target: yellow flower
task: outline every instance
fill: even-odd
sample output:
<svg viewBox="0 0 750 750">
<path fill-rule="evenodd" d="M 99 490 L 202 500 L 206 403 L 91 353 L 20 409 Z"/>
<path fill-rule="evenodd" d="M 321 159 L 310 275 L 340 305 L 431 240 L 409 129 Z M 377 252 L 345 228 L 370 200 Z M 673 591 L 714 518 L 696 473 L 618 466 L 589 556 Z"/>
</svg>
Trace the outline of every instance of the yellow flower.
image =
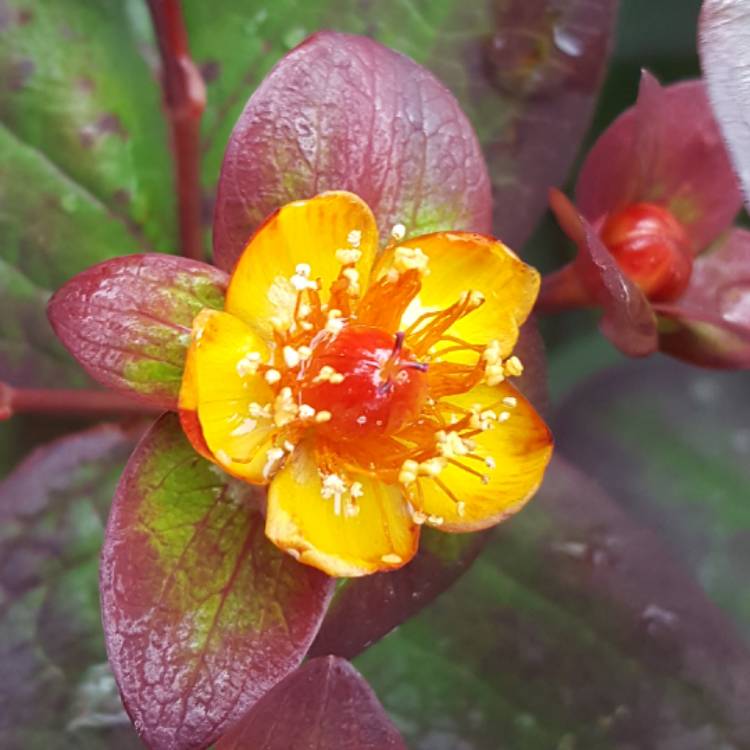
<svg viewBox="0 0 750 750">
<path fill-rule="evenodd" d="M 390 245 L 378 255 L 378 232 L 371 210 L 350 192 L 332 192 L 286 205 L 270 217 L 249 242 L 232 274 L 223 312 L 206 309 L 195 318 L 180 396 L 180 415 L 186 433 L 197 450 L 231 475 L 252 483 L 269 485 L 265 534 L 276 545 L 303 562 L 335 576 L 357 576 L 401 567 L 415 555 L 422 523 L 452 532 L 475 531 L 495 524 L 522 507 L 538 488 L 553 448 L 550 432 L 535 410 L 506 379 L 521 373 L 523 364 L 512 354 L 519 328 L 529 314 L 539 289 L 539 275 L 500 242 L 478 234 L 445 232 L 404 240 L 399 226 Z"/>
</svg>

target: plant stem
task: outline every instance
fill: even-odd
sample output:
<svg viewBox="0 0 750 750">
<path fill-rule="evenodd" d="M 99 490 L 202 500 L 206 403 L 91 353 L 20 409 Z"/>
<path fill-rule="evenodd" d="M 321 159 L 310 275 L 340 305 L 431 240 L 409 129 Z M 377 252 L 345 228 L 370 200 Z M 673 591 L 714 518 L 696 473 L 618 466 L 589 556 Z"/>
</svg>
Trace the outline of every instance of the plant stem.
<svg viewBox="0 0 750 750">
<path fill-rule="evenodd" d="M 205 258 L 202 237 L 200 178 L 200 123 L 206 100 L 205 86 L 201 74 L 190 56 L 188 38 L 184 22 L 180 0 L 147 0 L 162 61 L 162 82 L 165 108 L 169 119 L 175 163 L 175 178 L 177 187 L 181 251 L 184 256 L 199 260 Z"/>
<path fill-rule="evenodd" d="M 31 389 L 15 388 L 0 382 L 0 420 L 21 414 L 39 414 L 63 417 L 94 417 L 120 415 L 158 415 L 164 410 L 123 395 L 108 391 L 59 389 Z"/>
</svg>

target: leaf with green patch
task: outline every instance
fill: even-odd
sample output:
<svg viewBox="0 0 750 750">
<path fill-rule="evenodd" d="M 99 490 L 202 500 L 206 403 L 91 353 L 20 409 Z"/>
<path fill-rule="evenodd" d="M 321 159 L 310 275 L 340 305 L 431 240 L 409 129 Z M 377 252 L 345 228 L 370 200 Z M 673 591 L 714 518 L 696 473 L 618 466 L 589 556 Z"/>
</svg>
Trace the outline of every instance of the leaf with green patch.
<svg viewBox="0 0 750 750">
<path fill-rule="evenodd" d="M 176 407 L 193 318 L 204 308 L 223 309 L 227 275 L 212 266 L 185 258 L 153 253 L 112 259 L 92 267 L 74 277 L 54 294 L 48 306 L 49 317 L 55 331 L 65 345 L 91 376 L 105 385 L 171 410 Z"/>
<path fill-rule="evenodd" d="M 595 484 L 560 458 L 554 459 L 540 493 L 518 517 L 503 525 L 468 574 L 447 594 L 355 662 L 380 696 L 413 750 L 483 750 L 500 747 L 516 750 L 662 748 L 746 747 L 750 741 L 746 707 L 750 698 L 750 652 L 735 630 L 699 587 L 666 552 L 662 538 L 635 523 Z"/>
<path fill-rule="evenodd" d="M 312 32 L 322 28 L 367 35 L 404 54 L 431 70 L 454 93 L 476 130 L 487 157 L 494 192 L 495 230 L 510 246 L 521 247 L 545 209 L 548 186 L 561 183 L 567 173 L 589 121 L 607 61 L 617 9 L 617 0 L 500 0 L 490 3 L 468 3 L 457 0 L 386 0 L 358 4 L 343 0 L 322 0 L 301 4 L 292 0 L 279 0 L 271 5 L 261 0 L 217 0 L 209 5 L 199 0 L 184 0 L 183 5 L 189 27 L 192 51 L 208 83 L 208 104 L 204 120 L 204 184 L 208 195 L 212 195 L 227 140 L 248 96 L 279 59 Z M 313 140 L 305 126 L 298 134 L 301 144 L 311 148 Z M 289 183 L 286 188 L 294 198 L 306 197 L 293 192 L 300 187 Z"/>
<path fill-rule="evenodd" d="M 330 597 L 332 581 L 318 571 L 295 562 L 265 539 L 263 518 L 256 508 L 253 487 L 232 480 L 194 452 L 181 430 L 177 416 L 169 414 L 159 420 L 136 448 L 117 490 L 105 538 L 101 578 L 103 620 L 109 656 L 125 704 L 139 734 L 154 749 L 206 748 L 279 680 L 299 665 L 318 629 Z"/>
<path fill-rule="evenodd" d="M 266 750 L 303 750 L 314 747 L 318 750 L 406 750 L 406 746 L 367 683 L 349 663 L 336 657 L 324 657 L 311 660 L 287 677 L 257 703 L 217 744 L 217 750 L 245 750 L 249 748 L 262 748 Z"/>
<path fill-rule="evenodd" d="M 73 0 L 46 3 L 23 0 L 0 0 L 0 131 L 0 264 L 0 284 L 0 371 L 19 385 L 50 385 L 51 373 L 57 363 L 57 383 L 78 384 L 83 375 L 60 349 L 51 330 L 42 321 L 45 302 L 51 291 L 88 266 L 116 255 L 156 247 L 167 251 L 174 247 L 175 229 L 171 163 L 166 129 L 161 112 L 159 86 L 141 57 L 125 4 L 116 0 L 82 4 Z M 21 320 L 17 320 L 17 303 L 22 304 Z M 25 347 L 19 343 L 26 333 L 30 334 Z"/>
<path fill-rule="evenodd" d="M 0 746 L 8 750 L 32 750 L 53 747 L 63 750 L 110 748 L 134 750 L 140 745 L 124 711 L 106 663 L 98 600 L 98 559 L 106 515 L 118 474 L 133 444 L 133 434 L 113 425 L 102 425 L 39 447 L 0 484 L 0 666 L 7 677 L 0 686 Z"/>
<path fill-rule="evenodd" d="M 552 419 L 559 448 L 606 488 L 616 492 L 629 511 L 662 534 L 671 550 L 690 568 L 715 602 L 730 615 L 750 638 L 750 596 L 745 585 L 749 565 L 750 509 L 747 502 L 750 479 L 750 409 L 747 398 L 750 376 L 746 373 L 719 373 L 698 370 L 661 358 L 654 361 L 623 365 L 603 371 L 569 391 Z"/>
</svg>

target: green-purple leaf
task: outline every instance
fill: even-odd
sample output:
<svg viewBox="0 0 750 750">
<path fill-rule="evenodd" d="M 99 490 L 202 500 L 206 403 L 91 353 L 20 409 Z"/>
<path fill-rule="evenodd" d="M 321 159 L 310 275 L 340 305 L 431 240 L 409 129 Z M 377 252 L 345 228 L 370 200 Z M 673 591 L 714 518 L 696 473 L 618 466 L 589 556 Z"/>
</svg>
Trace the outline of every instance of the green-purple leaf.
<svg viewBox="0 0 750 750">
<path fill-rule="evenodd" d="M 191 449 L 175 415 L 164 415 L 137 446 L 118 488 L 106 533 L 101 576 L 103 618 L 109 657 L 126 707 L 144 741 L 155 750 L 187 750 L 207 747 L 279 680 L 298 666 L 318 629 L 331 592 L 332 580 L 282 553 L 265 539 L 263 518 L 256 508 L 252 486 L 232 481 Z"/>
<path fill-rule="evenodd" d="M 116 0 L 98 2 L 2 0 L 0 7 L 0 220 L 0 378 L 25 386 L 80 385 L 89 381 L 56 340 L 43 312 L 49 294 L 67 279 L 95 263 L 114 256 L 157 248 L 166 252 L 175 248 L 175 203 L 166 124 L 161 111 L 159 86 L 140 52 L 127 4 Z"/>
<path fill-rule="evenodd" d="M 750 482 L 750 408 L 747 397 L 749 374 L 698 370 L 663 357 L 606 369 L 569 390 L 552 421 L 559 447 L 607 490 L 618 493 L 618 500 L 636 517 L 662 534 L 667 544 L 750 639 L 750 592 L 745 584 L 750 563 L 750 505 L 747 501 Z"/>
<path fill-rule="evenodd" d="M 227 275 L 212 266 L 185 258 L 154 253 L 116 258 L 92 267 L 74 277 L 54 294 L 48 306 L 48 315 L 56 333 L 89 374 L 104 385 L 141 398 L 166 409 L 175 409 L 193 317 L 204 307 L 222 309 Z"/>
</svg>

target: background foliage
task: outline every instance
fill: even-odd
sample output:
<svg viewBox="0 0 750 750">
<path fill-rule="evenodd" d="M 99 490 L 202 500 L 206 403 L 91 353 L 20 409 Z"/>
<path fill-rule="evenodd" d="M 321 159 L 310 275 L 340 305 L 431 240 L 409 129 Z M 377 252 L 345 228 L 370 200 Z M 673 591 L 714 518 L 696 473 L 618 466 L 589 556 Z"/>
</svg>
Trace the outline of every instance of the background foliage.
<svg viewBox="0 0 750 750">
<path fill-rule="evenodd" d="M 595 316 L 583 312 L 543 321 L 550 376 L 549 418 L 557 437 L 559 454 L 544 491 L 526 512 L 497 531 L 476 564 L 453 589 L 356 660 L 412 748 L 435 750 L 549 750 L 750 747 L 746 710 L 750 697 L 750 604 L 743 592 L 750 525 L 746 501 L 750 450 L 749 375 L 697 371 L 658 356 L 647 362 L 626 362 L 595 330 Z M 171 251 L 176 243 L 168 154 L 146 12 L 140 1 L 0 0 L 0 379 L 42 386 L 83 385 L 87 379 L 54 339 L 42 314 L 47 297 L 62 281 L 96 261 L 146 248 Z M 30 448 L 83 423 L 52 426 L 25 417 L 0 426 L 0 661 L 10 678 L 0 690 L 0 745 L 9 748 L 138 748 L 103 655 L 96 572 L 102 530 L 113 487 L 137 429 L 98 426 L 68 442 L 39 446 L 22 467 L 11 469 Z M 506 95 L 540 88 L 541 112 L 554 96 L 554 78 L 504 80 L 493 98 L 478 90 L 461 54 L 487 25 L 488 14 L 509 4 L 436 2 L 422 15 L 419 3 L 392 0 L 378 4 L 324 0 L 308 3 L 279 2 L 269 14 L 261 2 L 185 1 L 193 52 L 210 87 L 204 124 L 206 224 L 210 219 L 212 194 L 228 134 L 250 91 L 278 58 L 321 25 L 370 34 L 435 68 L 467 106 L 488 154 L 500 206 L 495 219 L 501 229 L 530 165 L 507 148 L 507 135 L 524 126 L 524 113 Z M 612 63 L 584 146 L 634 99 L 641 66 L 665 82 L 699 74 L 695 38 L 699 0 L 627 0 L 622 2 Z M 545 271 L 560 265 L 572 251 L 548 217 L 524 246 L 524 257 Z M 525 241 L 544 197 L 540 191 L 504 235 L 510 241 Z M 607 4 L 578 1 L 582 13 Z M 554 181 L 561 182 L 568 165 L 561 159 Z M 567 106 L 586 106 L 580 93 Z"/>
</svg>

